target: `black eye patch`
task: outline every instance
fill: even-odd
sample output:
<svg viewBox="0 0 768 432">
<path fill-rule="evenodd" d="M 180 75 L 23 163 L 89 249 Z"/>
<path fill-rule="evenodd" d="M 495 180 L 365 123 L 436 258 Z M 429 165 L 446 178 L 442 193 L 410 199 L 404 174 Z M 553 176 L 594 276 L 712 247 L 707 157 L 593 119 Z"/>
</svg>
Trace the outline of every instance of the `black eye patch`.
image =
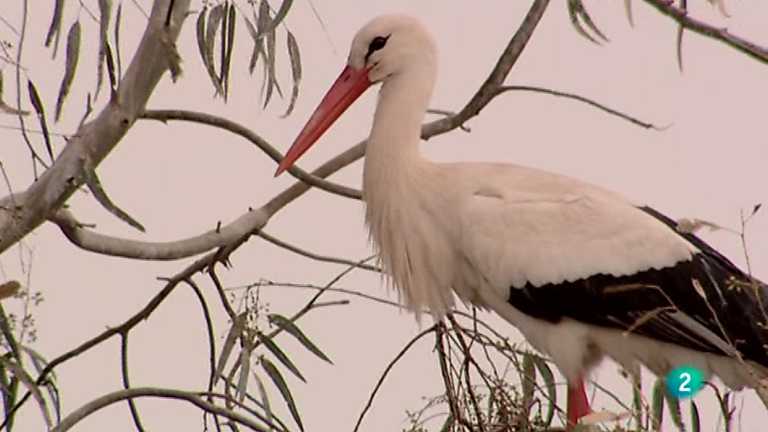
<svg viewBox="0 0 768 432">
<path fill-rule="evenodd" d="M 365 62 L 367 63 L 370 56 L 376 51 L 381 49 L 385 46 L 387 41 L 391 35 L 385 36 L 378 36 L 374 38 L 370 43 L 367 52 L 365 56 Z"/>
</svg>

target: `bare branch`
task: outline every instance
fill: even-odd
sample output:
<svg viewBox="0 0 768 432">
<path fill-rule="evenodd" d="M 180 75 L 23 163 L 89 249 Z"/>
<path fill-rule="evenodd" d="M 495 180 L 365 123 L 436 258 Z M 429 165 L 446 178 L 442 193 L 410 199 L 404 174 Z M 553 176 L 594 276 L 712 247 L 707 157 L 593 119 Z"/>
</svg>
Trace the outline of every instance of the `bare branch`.
<svg viewBox="0 0 768 432">
<path fill-rule="evenodd" d="M 144 397 L 150 397 L 166 399 L 174 399 L 188 402 L 204 411 L 224 417 L 234 422 L 242 425 L 254 431 L 269 431 L 269 426 L 257 423 L 251 419 L 226 408 L 207 402 L 201 393 L 190 392 L 171 389 L 142 387 L 136 388 L 119 390 L 99 397 L 77 409 L 63 419 L 51 432 L 64 432 L 69 430 L 83 419 L 97 411 L 122 400 Z"/>
<path fill-rule="evenodd" d="M 320 255 L 311 252 L 290 244 L 270 235 L 262 231 L 260 231 L 256 234 L 265 240 L 275 245 L 300 255 L 317 261 L 348 265 L 357 266 L 363 269 L 380 273 L 383 271 L 378 267 L 363 263 L 359 263 L 346 259 Z"/>
<path fill-rule="evenodd" d="M 0 252 L 4 251 L 21 239 L 61 208 L 66 201 L 83 183 L 83 171 L 87 162 L 94 169 L 119 142 L 129 129 L 139 114 L 143 112 L 147 101 L 160 79 L 169 67 L 169 52 L 180 31 L 191 0 L 179 0 L 175 2 L 174 17 L 170 26 L 163 25 L 170 0 L 156 0 L 144 34 L 139 46 L 118 90 L 117 98 L 109 103 L 93 121 L 82 125 L 60 154 L 54 164 L 35 182 L 24 191 L 0 200 L 0 232 Z M 20 205 L 9 210 L 9 205 L 14 199 Z"/>
<path fill-rule="evenodd" d="M 164 122 L 168 120 L 178 120 L 199 123 L 220 128 L 238 135 L 252 142 L 277 163 L 284 158 L 282 154 L 266 141 L 248 128 L 228 119 L 210 114 L 184 110 L 147 110 L 142 114 L 142 118 L 158 120 Z M 358 200 L 362 199 L 361 191 L 341 185 L 333 183 L 308 173 L 302 169 L 294 166 L 287 171 L 296 178 L 310 185 L 334 194 Z"/>
<path fill-rule="evenodd" d="M 768 48 L 760 46 L 746 39 L 730 33 L 726 28 L 718 28 L 689 16 L 687 10 L 683 8 L 675 6 L 673 0 L 643 0 L 648 4 L 675 21 L 682 27 L 699 34 L 724 43 L 729 46 L 763 63 L 768 63 Z"/>
<path fill-rule="evenodd" d="M 208 231 L 199 235 L 184 239 L 166 242 L 153 242 L 139 241 L 100 234 L 83 226 L 73 215 L 69 210 L 61 209 L 49 219 L 56 223 L 67 238 L 80 248 L 97 253 L 128 258 L 146 260 L 175 260 L 197 255 L 235 242 L 262 228 L 268 221 L 270 215 L 261 210 L 248 211 L 229 224 Z"/>
<path fill-rule="evenodd" d="M 614 109 L 606 106 L 590 99 L 576 94 L 559 91 L 541 87 L 529 86 L 510 85 L 498 87 L 497 93 L 500 94 L 507 91 L 526 91 L 545 94 L 572 99 L 582 102 L 597 108 L 611 115 L 621 118 L 641 127 L 648 129 L 662 130 L 665 128 L 656 126 L 654 124 L 643 121 Z"/>
</svg>

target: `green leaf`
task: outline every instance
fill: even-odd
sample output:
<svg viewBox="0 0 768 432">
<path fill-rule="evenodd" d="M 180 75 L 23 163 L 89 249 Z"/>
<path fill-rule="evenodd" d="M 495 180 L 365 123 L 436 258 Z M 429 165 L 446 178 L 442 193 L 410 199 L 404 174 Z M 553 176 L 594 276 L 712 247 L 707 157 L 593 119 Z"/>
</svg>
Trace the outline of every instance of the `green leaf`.
<svg viewBox="0 0 768 432">
<path fill-rule="evenodd" d="M 590 30 L 605 42 L 609 41 L 607 37 L 598 29 L 587 12 L 581 0 L 568 0 L 568 10 L 572 25 L 573 25 L 577 32 L 592 42 L 599 45 L 601 43 L 596 39 L 594 38 L 583 28 L 582 23 Z"/>
<path fill-rule="evenodd" d="M 64 102 L 68 94 L 76 72 L 79 59 L 79 53 L 81 41 L 81 26 L 78 20 L 70 28 L 67 38 L 65 69 L 64 75 L 61 82 L 56 104 L 55 121 L 59 121 Z"/>
<path fill-rule="evenodd" d="M 216 371 L 213 384 L 215 385 L 218 380 L 223 374 L 224 369 L 230 355 L 235 345 L 236 340 L 242 333 L 245 328 L 246 322 L 246 312 L 242 312 L 234 318 L 233 322 L 225 339 L 216 367 Z"/>
<path fill-rule="evenodd" d="M 50 48 L 50 45 L 53 41 L 55 35 L 58 42 L 58 35 L 61 30 L 61 26 L 64 8 L 64 0 L 55 0 L 54 11 L 51 23 L 48 30 L 45 41 L 45 46 Z M 56 47 L 54 47 L 54 55 L 55 57 Z"/>
<path fill-rule="evenodd" d="M 224 17 L 225 9 L 225 4 L 219 4 L 212 9 L 209 13 L 207 27 L 205 27 L 205 34 L 203 48 L 204 63 L 206 67 L 207 71 L 217 93 L 223 96 L 224 92 L 215 70 L 213 53 L 216 34 Z M 222 38 L 226 37 L 222 34 Z"/>
<path fill-rule="evenodd" d="M 692 399 L 690 402 L 691 428 L 691 432 L 700 432 L 701 427 L 700 420 L 699 412 L 696 404 Z"/>
<path fill-rule="evenodd" d="M 259 332 L 257 334 L 259 339 L 276 358 L 287 368 L 295 375 L 300 379 L 306 383 L 306 380 L 295 365 L 290 359 L 279 347 L 272 339 L 263 334 Z"/>
<path fill-rule="evenodd" d="M 557 392 L 554 375 L 545 360 L 537 356 L 531 356 L 539 373 L 542 377 L 545 383 L 547 390 L 547 401 L 548 408 L 547 413 L 544 417 L 544 421 L 545 427 L 549 427 L 554 417 L 555 409 L 557 402 Z"/>
<path fill-rule="evenodd" d="M 4 357 L 0 357 L 0 360 L 4 365 L 16 378 L 20 380 L 31 394 L 37 403 L 40 409 L 44 419 L 50 430 L 52 427 L 52 421 L 45 401 L 39 388 L 25 370 L 17 363 Z"/>
<path fill-rule="evenodd" d="M 289 56 L 291 64 L 293 85 L 292 92 L 288 108 L 282 116 L 284 118 L 290 115 L 295 107 L 295 103 L 299 94 L 299 88 L 302 76 L 301 58 L 300 55 L 299 46 L 293 34 L 289 31 L 287 34 L 287 44 Z"/>
<path fill-rule="evenodd" d="M 652 399 L 652 423 L 654 431 L 661 431 L 661 427 L 663 422 L 663 417 L 665 394 L 665 384 L 663 378 L 658 378 L 653 388 Z"/>
<path fill-rule="evenodd" d="M 240 358 L 240 375 L 238 380 L 238 384 L 236 390 L 236 397 L 239 402 L 243 402 L 247 393 L 247 389 L 248 377 L 250 373 L 250 359 L 252 351 L 249 347 L 241 349 Z"/>
<path fill-rule="evenodd" d="M 261 379 L 254 370 L 253 376 L 257 384 L 261 402 L 269 424 L 269 431 L 273 430 L 271 426 L 275 417 L 271 408 L 270 401 L 264 385 Z"/>
<path fill-rule="evenodd" d="M 225 49 L 223 46 L 223 55 L 221 73 L 221 79 L 225 93 L 224 94 L 225 102 L 227 98 L 229 87 L 229 73 L 231 68 L 232 52 L 234 44 L 235 35 L 236 9 L 233 3 L 229 7 L 228 15 L 226 21 L 226 40 Z M 224 35 L 224 31 L 222 31 L 222 36 Z"/>
<path fill-rule="evenodd" d="M 0 70 L 0 111 L 8 114 L 19 115 L 25 116 L 29 114 L 29 112 L 24 110 L 19 110 L 8 105 L 3 101 L 3 79 L 2 70 Z"/>
<path fill-rule="evenodd" d="M 676 426 L 681 432 L 685 432 L 686 430 L 685 426 L 682 420 L 682 416 L 681 409 L 679 403 L 679 399 L 674 396 L 667 391 L 665 386 L 664 394 L 670 414 L 671 419 Z"/>
<path fill-rule="evenodd" d="M 260 37 L 264 35 L 275 31 L 280 23 L 284 20 L 293 3 L 293 0 L 284 0 L 281 5 L 279 9 L 276 13 L 274 17 L 265 28 L 260 29 Z"/>
<path fill-rule="evenodd" d="M 520 376 L 522 391 L 521 409 L 523 410 L 522 415 L 525 419 L 528 419 L 533 402 L 533 398 L 535 389 L 536 377 L 536 370 L 532 355 L 529 353 L 524 353 L 523 356 L 522 368 L 520 371 Z M 528 423 L 524 422 L 523 426 L 525 426 L 522 430 L 527 430 Z"/>
<path fill-rule="evenodd" d="M 106 56 L 106 47 L 108 40 L 108 36 L 109 24 L 111 16 L 112 0 L 99 0 L 98 3 L 100 15 L 99 24 L 99 45 L 97 61 L 97 84 L 94 96 L 94 99 L 98 99 L 98 96 L 103 83 L 104 67 Z"/>
<path fill-rule="evenodd" d="M 118 79 L 122 77 L 122 69 L 120 49 L 120 33 L 121 25 L 122 7 L 122 3 L 119 3 L 116 14 L 115 22 L 114 35 L 115 53 L 115 57 L 117 65 L 117 75 Z"/>
<path fill-rule="evenodd" d="M 300 329 L 295 323 L 283 316 L 278 314 L 269 314 L 269 321 L 276 325 L 294 337 L 307 349 L 321 359 L 331 364 L 334 364 Z"/>
<path fill-rule="evenodd" d="M 46 378 L 47 383 L 46 388 L 48 392 L 49 398 L 53 401 L 57 419 L 57 424 L 61 419 L 61 406 L 57 388 L 55 384 L 56 376 L 55 372 L 51 371 L 49 374 L 50 378 Z M 23 345 L 20 345 L 21 350 L 25 352 L 29 356 L 36 371 L 39 376 L 48 364 L 48 361 L 43 356 L 33 349 Z"/>
<path fill-rule="evenodd" d="M 37 114 L 47 151 L 52 161 L 54 160 L 51 141 L 46 119 L 44 107 L 35 86 L 31 80 L 28 80 L 28 91 L 31 102 Z"/>
<path fill-rule="evenodd" d="M 629 23 L 631 27 L 634 27 L 634 23 L 632 5 L 631 0 L 624 0 L 624 3 L 626 15 Z"/>
<path fill-rule="evenodd" d="M 302 432 L 304 429 L 299 413 L 292 395 L 288 386 L 278 369 L 265 357 L 261 356 L 261 363 L 264 369 L 280 392 L 283 398 L 286 403 L 293 418 Z"/>
<path fill-rule="evenodd" d="M 131 226 L 142 232 L 146 232 L 144 226 L 112 202 L 103 187 L 94 169 L 90 167 L 85 167 L 83 171 L 84 173 L 84 179 L 86 184 L 98 202 L 108 211 Z"/>
<path fill-rule="evenodd" d="M 636 426 L 639 430 L 644 429 L 643 422 L 643 413 L 642 390 L 641 371 L 638 367 L 635 373 L 630 371 L 630 378 L 632 383 L 633 393 L 633 412 Z"/>
</svg>

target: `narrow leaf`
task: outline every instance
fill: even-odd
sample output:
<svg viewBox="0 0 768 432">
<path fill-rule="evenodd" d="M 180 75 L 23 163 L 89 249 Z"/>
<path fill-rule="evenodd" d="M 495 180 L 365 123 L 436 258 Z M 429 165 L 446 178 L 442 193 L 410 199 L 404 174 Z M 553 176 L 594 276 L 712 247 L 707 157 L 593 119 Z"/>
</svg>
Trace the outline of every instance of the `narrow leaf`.
<svg viewBox="0 0 768 432">
<path fill-rule="evenodd" d="M 572 23 L 577 32 L 592 42 L 599 45 L 601 43 L 596 39 L 594 38 L 583 28 L 582 23 L 595 34 L 604 41 L 609 41 L 607 37 L 598 29 L 587 12 L 581 0 L 568 0 L 568 11 Z"/>
<path fill-rule="evenodd" d="M 300 329 L 295 323 L 283 316 L 278 314 L 269 314 L 269 321 L 281 328 L 294 337 L 308 350 L 323 360 L 331 364 L 334 364 Z"/>
<path fill-rule="evenodd" d="M 259 38 L 257 34 L 257 31 L 247 16 L 243 15 L 243 18 L 246 24 L 246 27 L 254 43 L 254 45 L 249 63 L 249 74 L 253 74 L 260 53 L 264 51 L 263 44 L 263 39 Z"/>
<path fill-rule="evenodd" d="M 52 421 L 45 401 L 39 388 L 34 381 L 22 367 L 15 362 L 4 357 L 0 357 L 0 361 L 12 372 L 15 377 L 21 381 L 36 401 L 39 407 L 45 421 L 49 429 L 52 428 Z"/>
<path fill-rule="evenodd" d="M 58 390 L 54 382 L 56 375 L 53 371 L 50 374 L 51 378 L 47 380 L 46 388 L 49 394 L 49 398 L 53 401 L 57 419 L 57 422 L 60 422 L 61 416 L 61 410 L 60 399 L 58 394 Z M 44 368 L 48 365 L 48 361 L 40 354 L 31 348 L 21 345 L 20 347 L 30 358 L 38 376 L 43 372 Z"/>
<path fill-rule="evenodd" d="M 682 420 L 682 416 L 681 409 L 679 403 L 679 399 L 674 396 L 667 391 L 665 385 L 664 395 L 672 421 L 681 432 L 685 432 L 686 430 L 685 426 Z"/>
<path fill-rule="evenodd" d="M 122 69 L 120 49 L 120 31 L 121 27 L 122 5 L 122 1 L 118 6 L 115 19 L 114 37 L 115 51 L 115 57 L 117 65 L 117 74 L 118 78 L 122 77 Z"/>
<path fill-rule="evenodd" d="M 549 427 L 554 417 L 555 409 L 557 402 L 557 393 L 554 376 L 551 369 L 543 359 L 537 356 L 532 356 L 534 362 L 539 373 L 542 377 L 545 383 L 547 389 L 548 409 L 546 414 L 544 417 L 544 423 L 546 427 Z"/>
<path fill-rule="evenodd" d="M 144 233 L 146 228 L 127 213 L 114 204 L 103 188 L 99 179 L 94 169 L 87 166 L 84 170 L 84 179 L 89 189 L 93 194 L 97 201 L 108 211 L 131 226 Z"/>
<path fill-rule="evenodd" d="M 661 427 L 663 422 L 664 400 L 665 387 L 663 379 L 659 378 L 656 382 L 653 389 L 652 398 L 652 423 L 654 431 L 661 431 Z"/>
<path fill-rule="evenodd" d="M 29 114 L 29 112 L 25 110 L 19 110 L 8 105 L 4 102 L 3 97 L 3 79 L 2 70 L 0 70 L 0 111 L 8 114 L 19 115 L 25 116 Z"/>
<path fill-rule="evenodd" d="M 247 391 L 247 387 L 248 377 L 250 373 L 250 363 L 251 349 L 245 347 L 241 350 L 240 357 L 240 375 L 238 380 L 238 384 L 236 390 L 236 397 L 239 402 L 243 402 L 245 398 Z"/>
<path fill-rule="evenodd" d="M 260 333 L 257 334 L 260 340 L 275 357 L 287 368 L 295 375 L 300 379 L 306 383 L 306 380 L 295 365 L 290 359 L 279 347 L 272 339 Z"/>
<path fill-rule="evenodd" d="M 698 409 L 696 404 L 692 399 L 690 402 L 691 428 L 691 432 L 700 432 L 701 428 L 700 418 Z"/>
<path fill-rule="evenodd" d="M 227 38 L 226 50 L 223 61 L 221 74 L 226 97 L 228 95 L 229 85 L 229 75 L 231 68 L 232 55 L 235 37 L 236 9 L 234 4 L 230 5 L 227 21 Z"/>
<path fill-rule="evenodd" d="M 55 121 L 59 121 L 62 111 L 64 102 L 70 90 L 71 85 L 74 79 L 79 59 L 79 53 L 81 41 L 81 26 L 79 21 L 76 21 L 70 28 L 67 38 L 65 70 L 64 75 L 61 82 L 56 104 Z"/>
<path fill-rule="evenodd" d="M 99 47 L 97 59 L 97 84 L 94 98 L 97 100 L 103 83 L 104 67 L 106 56 L 106 46 L 108 39 L 108 32 L 111 15 L 112 1 L 110 0 L 99 0 L 98 2 L 100 15 L 99 24 Z"/>
<path fill-rule="evenodd" d="M 220 83 L 214 67 L 214 46 L 216 34 L 219 29 L 220 25 L 225 13 L 224 4 L 219 4 L 212 9 L 208 16 L 208 20 L 207 27 L 205 28 L 204 51 L 204 62 L 217 94 L 225 95 Z M 223 34 L 221 38 L 225 37 Z"/>
<path fill-rule="evenodd" d="M 229 357 L 235 345 L 236 340 L 242 333 L 245 328 L 246 322 L 246 313 L 244 312 L 236 316 L 225 339 L 216 367 L 216 370 L 213 384 L 215 385 L 218 380 L 223 374 L 223 372 Z"/>
<path fill-rule="evenodd" d="M 265 357 L 261 357 L 261 363 L 264 369 L 280 392 L 287 405 L 292 416 L 302 432 L 304 429 L 299 413 L 292 395 L 288 386 L 278 369 Z"/>
<path fill-rule="evenodd" d="M 53 41 L 55 36 L 60 33 L 61 29 L 63 13 L 64 9 L 64 0 L 55 0 L 54 11 L 51 23 L 48 30 L 45 41 L 45 46 L 50 48 L 50 45 Z M 56 47 L 54 47 L 54 52 L 55 54 Z"/>
<path fill-rule="evenodd" d="M 287 43 L 289 56 L 291 64 L 293 85 L 289 105 L 282 117 L 286 117 L 291 114 L 295 106 L 295 103 L 299 94 L 299 88 L 302 76 L 302 71 L 299 47 L 294 35 L 289 31 L 287 34 Z"/>
<path fill-rule="evenodd" d="M 636 424 L 638 430 L 644 429 L 643 424 L 643 415 L 642 388 L 641 371 L 638 367 L 635 372 L 631 372 L 630 374 L 633 390 L 633 412 Z"/>
<path fill-rule="evenodd" d="M 624 0 L 624 3 L 626 15 L 629 23 L 631 27 L 634 27 L 634 23 L 632 5 L 631 0 Z"/>
<path fill-rule="evenodd" d="M 254 370 L 253 376 L 256 382 L 260 397 L 261 402 L 268 421 L 268 431 L 272 431 L 272 425 L 274 417 L 273 411 L 272 411 L 269 398 L 264 385 L 261 379 Z"/>
<path fill-rule="evenodd" d="M 762 207 L 762 203 L 758 203 L 753 207 L 752 212 L 750 216 L 751 217 L 755 215 L 761 208 Z"/>
<path fill-rule="evenodd" d="M 533 361 L 533 356 L 529 353 L 523 354 L 523 359 L 521 375 L 522 397 L 522 408 L 524 412 L 527 419 L 531 405 L 532 407 L 536 378 L 536 372 L 535 365 Z"/>
<path fill-rule="evenodd" d="M 37 114 L 47 151 L 52 161 L 54 160 L 52 146 L 49 132 L 45 115 L 45 110 L 36 87 L 30 79 L 28 82 L 28 89 L 30 100 Z"/>
<path fill-rule="evenodd" d="M 276 13 L 274 17 L 269 23 L 269 25 L 262 29 L 260 29 L 261 35 L 267 34 L 275 31 L 280 23 L 284 20 L 288 13 L 293 3 L 293 0 L 284 0 L 281 5 L 279 9 Z"/>
</svg>

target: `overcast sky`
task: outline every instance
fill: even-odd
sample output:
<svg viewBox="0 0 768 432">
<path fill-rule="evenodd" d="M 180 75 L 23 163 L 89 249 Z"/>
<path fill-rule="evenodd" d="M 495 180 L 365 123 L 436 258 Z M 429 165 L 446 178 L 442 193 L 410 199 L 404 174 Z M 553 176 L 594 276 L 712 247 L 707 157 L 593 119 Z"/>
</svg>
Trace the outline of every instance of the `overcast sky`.
<svg viewBox="0 0 768 432">
<path fill-rule="evenodd" d="M 686 33 L 683 74 L 677 68 L 674 45 L 676 26 L 640 1 L 635 1 L 635 28 L 629 27 L 621 2 L 587 1 L 592 17 L 612 42 L 598 47 L 579 36 L 570 25 L 565 1 L 553 1 L 528 47 L 508 78 L 509 84 L 536 85 L 581 94 L 666 128 L 663 132 L 642 129 L 579 103 L 541 95 L 510 93 L 498 98 L 470 123 L 471 134 L 458 131 L 432 139 L 422 150 L 434 160 L 487 160 L 515 162 L 577 177 L 626 194 L 639 203 L 649 204 L 675 218 L 696 217 L 738 229 L 741 211 L 767 199 L 765 108 L 767 67 L 721 44 Z M 195 45 L 194 16 L 188 21 L 178 43 L 186 73 L 175 86 L 166 76 L 149 102 L 149 108 L 181 108 L 212 112 L 246 125 L 284 151 L 341 68 L 352 36 L 361 25 L 380 13 L 398 11 L 420 17 L 433 32 L 440 47 L 440 72 L 432 107 L 458 111 L 483 80 L 527 10 L 528 1 L 314 1 L 328 32 L 324 31 L 306 1 L 296 1 L 286 21 L 301 45 L 304 79 L 294 115 L 280 120 L 286 103 L 278 101 L 263 111 L 258 96 L 261 76 L 248 77 L 249 40 L 240 24 L 232 75 L 233 92 L 228 104 L 214 98 Z M 140 121 L 97 170 L 112 199 L 143 223 L 148 233 L 140 234 L 104 211 L 90 196 L 79 193 L 69 202 L 81 221 L 96 223 L 100 232 L 146 240 L 171 240 L 200 233 L 258 206 L 294 181 L 287 176 L 273 180 L 274 163 L 244 140 L 208 127 Z M 34 252 L 32 288 L 42 292 L 46 301 L 34 311 L 39 335 L 38 350 L 50 359 L 128 317 L 145 304 L 161 286 L 155 277 L 172 275 L 191 262 L 147 263 L 100 256 L 77 249 L 52 224 L 45 224 L 24 241 Z M 332 367 L 307 354 L 289 338 L 278 341 L 294 355 L 309 384 L 289 378 L 308 430 L 350 430 L 383 368 L 420 327 L 409 315 L 353 297 L 352 305 L 313 312 L 299 324 L 336 363 Z M 197 300 L 187 288 L 180 288 L 133 334 L 131 350 L 132 384 L 201 390 L 207 381 L 207 339 Z M 312 191 L 271 220 L 267 232 L 319 253 L 359 259 L 370 254 L 360 203 Z M 387 381 L 364 425 L 367 431 L 390 431 L 405 428 L 405 410 L 415 410 L 441 390 L 440 371 L 428 340 L 411 352 Z M 226 286 L 240 286 L 260 279 L 325 284 L 343 267 L 313 263 L 254 238 L 233 256 L 233 269 L 222 274 Z M 66 413 L 101 394 L 120 388 L 118 339 L 56 369 Z M 52 110 L 63 69 L 63 55 L 51 62 L 49 51 L 41 49 L 51 12 L 51 2 L 32 1 L 24 65 Z M 321 143 L 301 160 L 308 169 L 367 136 L 376 92 L 372 90 L 346 114 Z M 691 1 L 694 14 L 767 45 L 768 2 L 756 0 L 728 1 L 729 19 L 723 19 L 703 0 Z M 73 133 L 81 116 L 86 92 L 93 89 L 95 24 L 82 12 L 85 31 L 82 61 L 63 121 L 53 127 L 59 133 Z M 180 402 L 140 401 L 144 423 L 150 430 L 198 430 L 201 416 Z M 17 191 L 31 181 L 28 154 L 17 130 L 0 130 L 0 156 Z M 759 214 L 748 227 L 749 254 L 754 274 L 768 279 L 768 214 Z M 79 431 L 133 431 L 125 404 L 117 404 L 80 423 Z M 146 21 L 131 1 L 124 1 L 122 47 L 124 65 L 135 48 Z M 307 300 L 308 292 L 268 287 L 262 293 L 273 311 L 288 313 Z M 751 391 L 738 397 L 744 431 L 756 430 L 768 417 Z M 745 261 L 739 237 L 723 231 L 701 235 L 741 266 Z M 339 286 L 394 299 L 375 275 L 352 274 Z M 629 385 L 617 378 L 615 364 L 605 361 L 593 377 L 627 395 Z M 22 278 L 16 248 L 0 257 L 7 278 Z M 211 301 L 218 335 L 223 337 L 228 325 L 208 283 L 200 278 Z M 360 187 L 360 162 L 334 176 L 333 180 Z M 31 403 L 24 409 L 18 430 L 37 430 L 37 408 Z M 704 430 L 717 430 L 712 395 L 699 396 L 708 413 Z M 6 100 L 13 100 L 12 67 L 3 67 Z M 18 24 L 17 6 L 4 1 L 2 17 Z M 283 89 L 289 89 L 289 73 L 283 56 L 280 77 Z M 498 321 L 500 331 L 519 341 L 517 331 Z M 64 23 L 70 24 L 78 11 L 70 1 Z M 616 409 L 602 397 L 594 407 Z M 3 116 L 2 125 L 17 125 L 13 116 Z M 0 38 L 14 38 L 7 28 L 0 26 Z M 151 1 L 137 0 L 149 11 Z M 85 1 L 95 11 L 97 1 Z"/>
</svg>

